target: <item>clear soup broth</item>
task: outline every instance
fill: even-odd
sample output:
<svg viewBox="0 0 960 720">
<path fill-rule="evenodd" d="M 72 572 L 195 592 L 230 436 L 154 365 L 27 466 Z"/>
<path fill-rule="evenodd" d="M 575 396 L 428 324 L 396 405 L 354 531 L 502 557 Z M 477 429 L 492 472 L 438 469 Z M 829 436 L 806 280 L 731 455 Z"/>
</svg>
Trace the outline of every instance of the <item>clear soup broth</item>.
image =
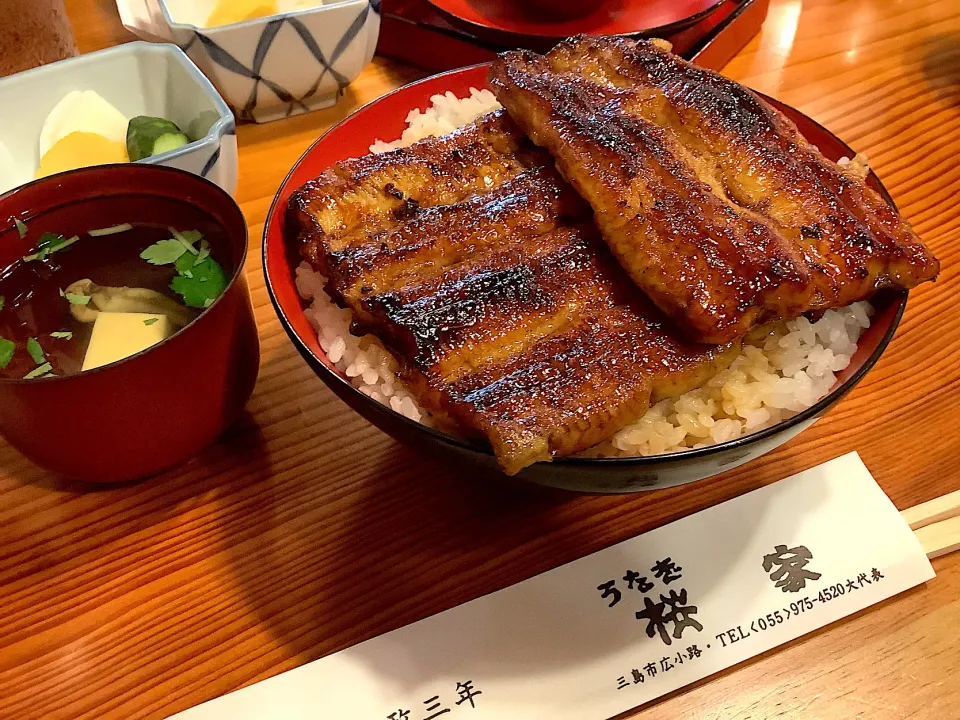
<svg viewBox="0 0 960 720">
<path fill-rule="evenodd" d="M 221 268 L 227 284 L 234 273 L 234 260 L 225 230 L 189 203 L 153 197 L 130 196 L 110 218 L 101 214 L 103 203 L 92 200 L 70 205 L 68 213 L 55 210 L 36 218 L 24 217 L 18 225 L 13 218 L 3 220 L 4 231 L 0 237 L 0 337 L 16 345 L 12 356 L 0 371 L 0 378 L 21 379 L 43 367 L 36 352 L 37 344 L 50 370 L 41 376 L 75 374 L 80 372 L 90 341 L 94 323 L 79 321 L 71 310 L 74 304 L 63 292 L 76 282 L 85 279 L 105 288 L 140 288 L 154 291 L 178 305 L 190 322 L 201 314 L 205 307 L 188 307 L 185 297 L 170 286 L 180 273 L 175 262 L 155 265 L 140 256 L 147 250 L 175 238 L 172 229 L 197 241 L 192 243 L 196 254 L 183 247 L 196 264 L 202 247 L 208 250 L 210 259 Z M 76 241 L 61 249 L 45 233 Z M 131 228 L 97 237 L 89 232 L 127 226 Z M 53 250 L 46 255 L 32 260 L 45 241 Z M 203 291 L 199 277 L 180 279 Z M 176 254 L 168 243 L 164 260 Z M 85 204 L 90 206 L 89 212 L 83 212 Z"/>
</svg>

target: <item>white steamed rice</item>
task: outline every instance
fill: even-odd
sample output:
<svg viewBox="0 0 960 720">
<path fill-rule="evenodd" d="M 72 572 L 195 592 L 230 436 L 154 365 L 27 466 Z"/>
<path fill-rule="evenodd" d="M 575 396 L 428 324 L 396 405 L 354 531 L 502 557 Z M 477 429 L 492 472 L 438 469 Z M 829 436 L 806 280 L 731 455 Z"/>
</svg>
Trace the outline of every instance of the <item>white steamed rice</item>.
<svg viewBox="0 0 960 720">
<path fill-rule="evenodd" d="M 617 433 L 608 441 L 584 453 L 589 456 L 610 457 L 661 454 L 728 441 L 773 425 L 817 403 L 836 384 L 836 374 L 848 366 L 861 334 L 870 324 L 871 306 L 865 301 L 837 310 L 829 310 L 815 323 L 804 317 L 774 325 L 764 337 L 750 340 L 728 369 L 721 372 L 701 388 L 655 404 L 643 417 Z M 373 336 L 357 337 L 348 332 L 352 313 L 337 306 L 324 291 L 325 278 L 303 262 L 297 270 L 297 289 L 303 298 L 312 302 L 305 314 L 317 331 L 320 344 L 332 362 L 358 390 L 410 419 L 430 424 L 430 417 L 398 379 L 396 361 Z M 400 139 L 389 143 L 378 140 L 369 148 L 376 153 L 408 145 L 429 136 L 441 136 L 501 106 L 490 91 L 471 88 L 469 97 L 460 99 L 450 92 L 431 97 L 431 106 L 424 112 L 414 108 L 406 118 L 407 128 Z M 867 160 L 859 154 L 853 161 L 842 159 L 840 165 L 849 163 L 865 174 Z"/>
<path fill-rule="evenodd" d="M 480 90 L 470 87 L 470 97 L 458 98 L 451 92 L 431 97 L 431 105 L 424 113 L 417 109 L 411 110 L 406 119 L 407 127 L 403 132 L 401 138 L 392 142 L 377 140 L 370 147 L 371 152 L 379 153 L 409 145 L 426 137 L 443 135 L 472 122 L 483 114 L 502 108 L 493 93 L 486 89 Z"/>
</svg>

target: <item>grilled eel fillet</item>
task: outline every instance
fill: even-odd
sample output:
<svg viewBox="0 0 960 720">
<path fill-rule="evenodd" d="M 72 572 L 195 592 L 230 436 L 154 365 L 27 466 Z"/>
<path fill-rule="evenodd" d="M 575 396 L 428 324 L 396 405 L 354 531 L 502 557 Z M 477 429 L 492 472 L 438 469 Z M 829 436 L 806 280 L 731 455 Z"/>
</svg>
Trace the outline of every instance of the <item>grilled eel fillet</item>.
<svg viewBox="0 0 960 720">
<path fill-rule="evenodd" d="M 339 163 L 296 193 L 290 201 L 287 227 L 298 235 L 302 256 L 328 278 L 328 293 L 353 312 L 356 333 L 373 332 L 397 357 L 404 380 L 426 406 L 454 420 L 467 434 L 488 439 L 505 471 L 513 474 L 531 463 L 578 452 L 605 439 L 644 413 L 653 399 L 679 394 L 699 385 L 728 364 L 738 349 L 732 344 L 712 348 L 679 340 L 660 312 L 639 293 L 607 250 L 590 218 L 589 206 L 548 165 L 550 156 L 534 148 L 502 110 L 448 136 L 428 139 L 407 148 Z"/>
<path fill-rule="evenodd" d="M 909 288 L 937 276 L 939 263 L 895 210 L 859 178 L 830 161 L 802 137 L 794 124 L 748 89 L 713 72 L 696 67 L 646 41 L 598 37 L 565 40 L 544 56 L 525 51 L 504 53 L 493 64 L 489 78 L 495 94 L 531 139 L 551 152 L 563 174 L 592 206 L 605 240 L 635 283 L 693 339 L 705 342 L 725 342 L 745 334 L 754 324 L 816 310 L 848 305 L 886 287 Z"/>
</svg>

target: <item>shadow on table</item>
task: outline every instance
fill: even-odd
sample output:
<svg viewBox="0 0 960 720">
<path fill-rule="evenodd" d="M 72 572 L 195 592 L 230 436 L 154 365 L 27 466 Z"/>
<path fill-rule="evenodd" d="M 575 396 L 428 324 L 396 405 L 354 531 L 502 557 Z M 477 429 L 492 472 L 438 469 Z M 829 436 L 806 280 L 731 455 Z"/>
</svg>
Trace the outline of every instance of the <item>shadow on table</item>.
<svg viewBox="0 0 960 720">
<path fill-rule="evenodd" d="M 251 458 L 263 453 L 264 441 L 258 425 L 250 413 L 244 412 L 225 432 L 223 436 L 196 456 L 161 474 L 148 478 L 124 482 L 98 483 L 76 481 L 47 471 L 31 462 L 8 444 L 0 439 L 0 477 L 8 478 L 17 483 L 60 493 L 82 495 L 113 494 L 119 496 L 133 496 L 149 492 L 153 488 L 162 488 L 176 498 L 183 499 L 205 492 L 219 485 L 218 475 L 223 471 L 224 460 L 242 453 Z M 206 468 L 202 474 L 204 479 L 199 482 L 195 473 L 202 467 Z M 250 479 L 255 482 L 263 479 L 260 474 Z M 256 467 L 254 463 L 244 463 L 248 467 Z"/>
<path fill-rule="evenodd" d="M 284 493 L 262 496 L 260 542 L 252 558 L 250 549 L 228 548 L 237 582 L 262 623 L 291 660 L 285 667 L 302 664 L 514 584 L 700 509 L 689 502 L 705 488 L 724 482 L 723 477 L 686 487 L 637 496 L 582 496 L 534 487 L 508 487 L 424 456 L 396 443 L 379 441 L 349 479 L 322 474 L 300 478 L 304 484 L 331 483 L 326 503 L 306 502 L 298 519 L 280 520 L 294 510 Z M 452 670 L 462 649 L 485 658 L 487 674 L 515 679 L 598 660 L 609 649 L 631 645 L 644 630 L 643 623 L 631 624 L 629 615 L 587 626 L 581 619 L 583 605 L 574 592 L 543 595 L 524 589 L 517 594 L 523 601 L 497 610 L 460 631 L 447 648 L 403 648 L 405 657 L 427 651 L 445 659 L 443 665 Z M 398 689 L 427 682 L 393 654 L 360 651 L 357 656 Z M 746 521 L 730 528 L 726 538 L 732 557 L 748 544 L 754 528 Z M 697 582 L 701 594 L 721 581 L 729 568 L 719 564 Z M 553 626 L 531 634 L 530 629 L 545 612 L 552 614 Z M 582 578 L 596 594 L 598 614 L 607 611 L 593 577 Z M 630 569 L 649 559 L 625 555 L 615 566 Z M 511 646 L 502 640 L 522 633 L 527 642 Z M 674 510 L 672 499 L 689 496 Z M 754 488 L 738 485 L 735 494 Z M 333 467 L 350 467 L 342 459 Z"/>
<path fill-rule="evenodd" d="M 926 39 L 922 43 L 908 50 L 906 56 L 908 60 L 919 61 L 924 76 L 933 91 L 940 100 L 955 106 L 960 106 L 960 32 L 948 32 L 935 35 Z"/>
<path fill-rule="evenodd" d="M 5 519 L 0 525 L 0 596 L 7 605 L 29 591 L 18 580 L 30 577 L 30 585 L 44 598 L 66 597 L 56 609 L 37 609 L 38 623 L 55 623 L 67 627 L 79 614 L 112 601 L 131 588 L 141 587 L 157 579 L 147 547 L 166 548 L 158 552 L 166 562 L 176 563 L 176 543 L 189 543 L 201 554 L 206 551 L 204 532 L 211 527 L 216 532 L 220 508 L 231 503 L 227 498 L 245 498 L 252 512 L 257 490 L 269 472 L 257 458 L 264 455 L 263 437 L 256 422 L 247 414 L 241 417 L 222 439 L 193 460 L 169 472 L 144 481 L 119 484 L 88 484 L 63 479 L 34 466 L 5 444 L 0 444 L 0 483 Z M 70 578 L 82 578 L 81 586 L 109 588 L 99 598 L 84 599 Z M 94 661 L 83 669 L 92 676 L 107 669 L 107 659 L 99 669 Z M 126 579 L 122 587 L 115 583 L 118 571 Z M 234 459 L 238 457 L 244 462 L 238 471 Z"/>
</svg>

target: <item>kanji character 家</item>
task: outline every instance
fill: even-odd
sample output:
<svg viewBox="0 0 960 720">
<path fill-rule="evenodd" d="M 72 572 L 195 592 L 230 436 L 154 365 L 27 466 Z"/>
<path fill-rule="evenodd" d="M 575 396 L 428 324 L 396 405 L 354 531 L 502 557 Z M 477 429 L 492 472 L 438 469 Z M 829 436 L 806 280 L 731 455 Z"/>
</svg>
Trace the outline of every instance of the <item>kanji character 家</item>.
<svg viewBox="0 0 960 720">
<path fill-rule="evenodd" d="M 803 569 L 812 558 L 812 553 L 804 545 L 789 549 L 784 545 L 776 545 L 773 553 L 764 556 L 762 565 L 764 572 L 770 572 L 770 577 L 783 592 L 798 592 L 806 586 L 807 580 L 818 580 L 822 574 Z M 776 570 L 772 569 L 777 566 Z"/>
</svg>

